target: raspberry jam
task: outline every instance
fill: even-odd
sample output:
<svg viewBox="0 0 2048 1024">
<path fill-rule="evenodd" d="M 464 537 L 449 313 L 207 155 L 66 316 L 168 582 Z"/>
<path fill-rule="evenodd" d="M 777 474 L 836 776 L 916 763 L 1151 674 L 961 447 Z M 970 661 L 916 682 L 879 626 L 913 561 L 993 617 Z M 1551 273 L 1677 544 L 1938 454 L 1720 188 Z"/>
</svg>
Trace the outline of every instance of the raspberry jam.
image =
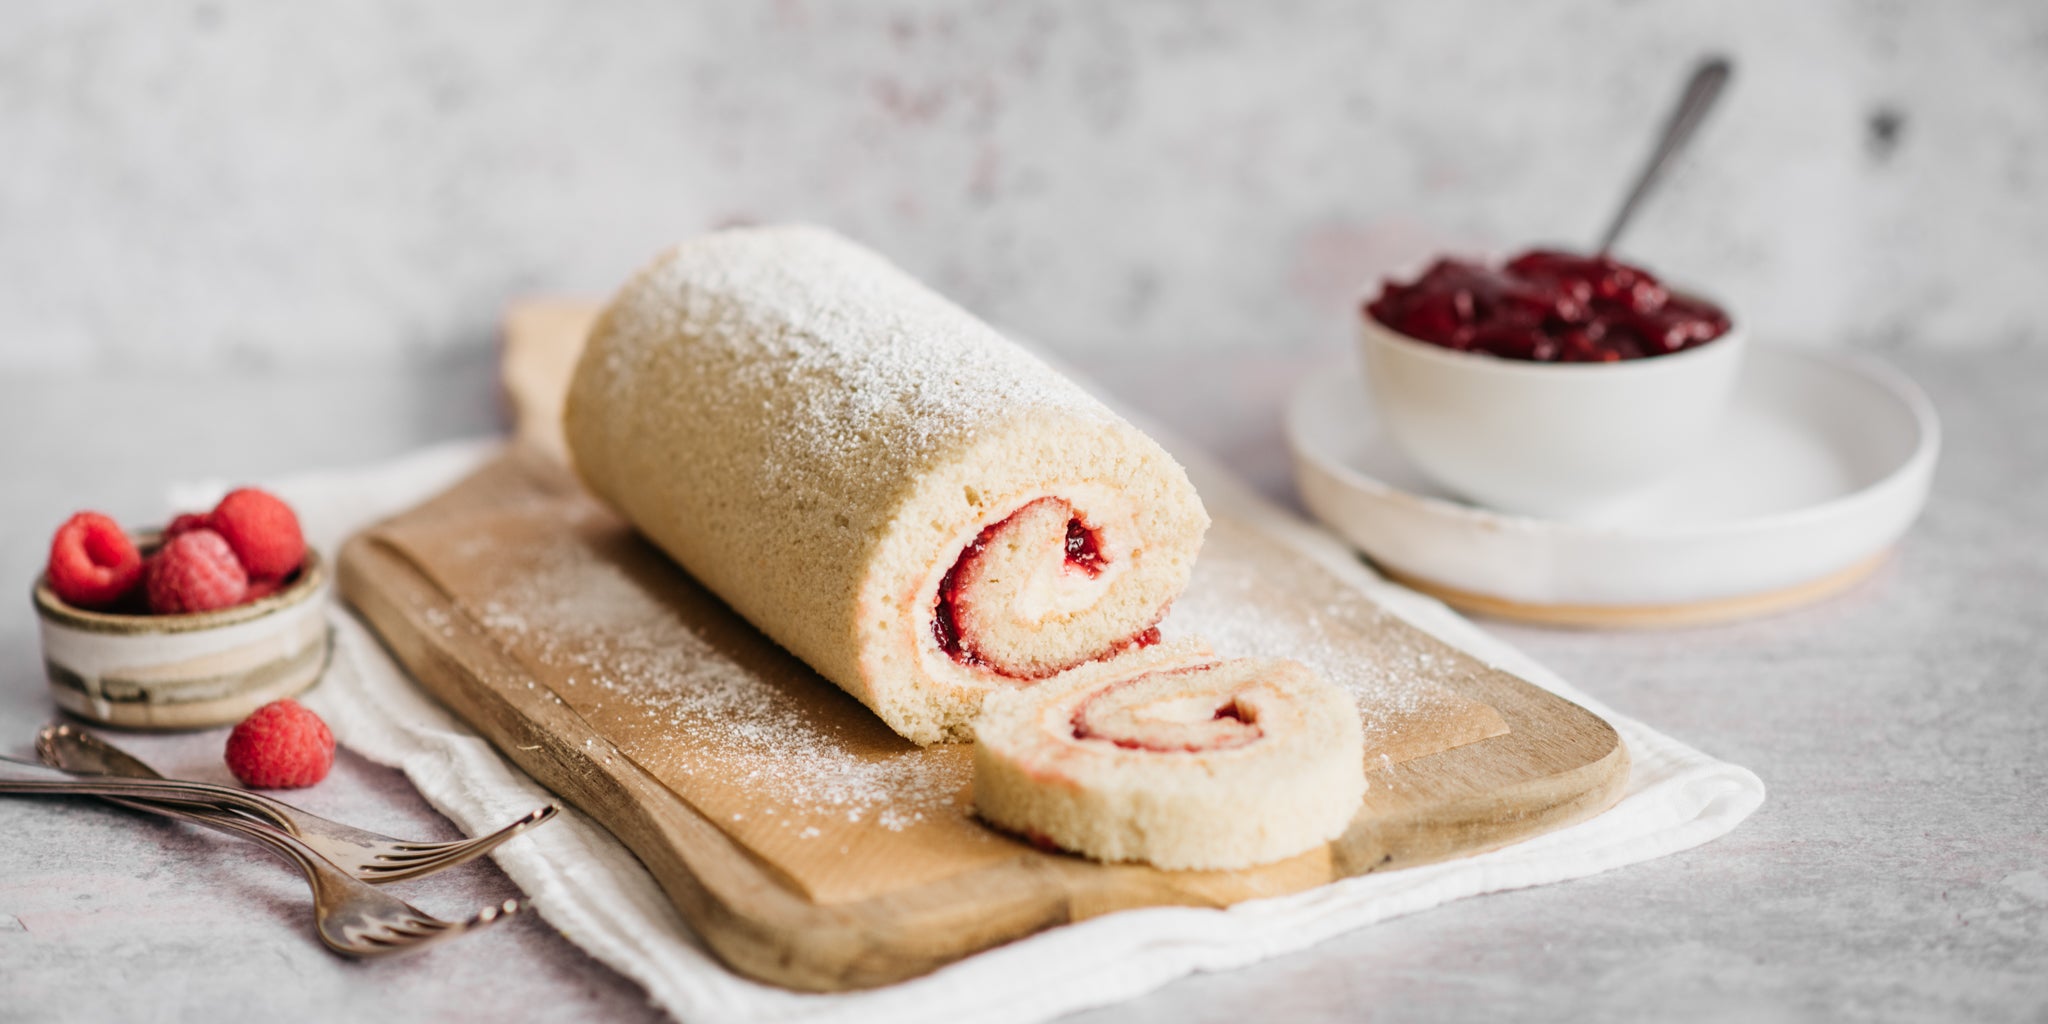
<svg viewBox="0 0 2048 1024">
<path fill-rule="evenodd" d="M 1711 341 L 1729 332 L 1731 322 L 1725 311 L 1705 301 L 1668 290 L 1649 272 L 1604 255 L 1584 256 L 1552 250 L 1530 250 L 1497 268 L 1464 260 L 1439 259 L 1411 284 L 1388 283 L 1364 311 L 1377 322 L 1406 336 L 1454 350 L 1483 353 L 1502 358 L 1542 362 L 1611 362 L 1673 353 Z"/>
<path fill-rule="evenodd" d="M 1101 573 L 1104 562 L 1100 549 L 1100 541 L 1096 531 L 1086 526 L 1079 517 L 1070 518 L 1066 528 L 1065 547 L 1066 560 L 1068 564 L 1092 577 Z"/>
<path fill-rule="evenodd" d="M 1088 698 L 1075 711 L 1070 721 L 1071 735 L 1076 740 L 1102 740 L 1126 750 L 1140 750 L 1161 753 L 1199 753 L 1232 749 L 1254 742 L 1265 735 L 1255 716 L 1248 713 L 1234 695 L 1227 697 L 1214 709 L 1207 723 L 1187 721 L 1157 721 L 1132 736 L 1130 716 L 1144 718 L 1143 707 L 1114 709 L 1107 717 L 1098 715 L 1103 703 L 1116 704 L 1116 693 L 1156 677 L 1193 675 L 1213 670 L 1218 662 L 1144 673 L 1115 683 Z"/>
<path fill-rule="evenodd" d="M 1100 534 L 1061 498 L 1043 496 L 1001 520 L 984 527 L 964 549 L 939 583 L 932 621 L 932 633 L 937 646 L 956 661 L 970 667 L 981 667 L 1017 678 L 1034 678 L 1038 676 L 1017 676 L 983 660 L 962 622 L 962 606 L 973 599 L 968 582 L 984 553 L 1027 514 L 1048 506 L 1067 516 L 1061 542 L 1065 569 L 1088 578 L 1099 577 L 1110 561 L 1103 552 Z M 1159 643 L 1161 635 L 1155 625 L 1139 632 L 1103 656 Z"/>
</svg>

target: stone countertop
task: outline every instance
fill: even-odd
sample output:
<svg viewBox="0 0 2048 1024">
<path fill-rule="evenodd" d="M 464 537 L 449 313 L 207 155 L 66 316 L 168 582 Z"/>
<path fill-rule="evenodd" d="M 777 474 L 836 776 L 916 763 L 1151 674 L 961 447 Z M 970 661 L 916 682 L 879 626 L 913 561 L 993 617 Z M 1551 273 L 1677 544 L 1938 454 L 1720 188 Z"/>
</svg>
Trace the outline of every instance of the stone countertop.
<svg viewBox="0 0 2048 1024">
<path fill-rule="evenodd" d="M 1560 632 L 1490 623 L 1489 627 L 1618 709 L 1762 775 L 1768 802 L 1732 835 L 1692 851 L 1578 881 L 1473 899 L 1350 933 L 1304 952 L 1236 971 L 1188 978 L 1144 998 L 1075 1019 L 1156 1021 L 1843 1017 L 2037 1020 L 2048 1013 L 2048 547 L 2048 354 L 2005 351 L 1904 357 L 1945 417 L 1946 446 L 1928 512 L 1874 579 L 1829 602 L 1766 620 L 1704 629 L 1631 633 Z M 497 1012 L 523 1020 L 659 1019 L 639 991 L 532 916 L 410 958 L 355 964 L 327 955 L 308 935 L 302 882 L 247 844 L 83 801 L 4 799 L 0 814 L 0 1021 L 84 1019 L 472 1019 Z M 167 482 L 213 476 L 235 480 L 378 459 L 436 440 L 484 433 L 497 425 L 487 363 L 469 359 L 395 371 L 102 379 L 0 378 L 0 580 L 16 580 L 24 597 L 0 618 L 0 752 L 25 755 L 32 729 L 50 716 L 25 592 L 53 527 L 77 507 L 98 507 L 128 522 L 161 518 Z M 1213 452 L 1270 494 L 1293 503 L 1277 410 L 1310 361 L 1207 357 L 1161 373 L 1155 360 L 1077 359 L 1110 393 Z M 396 834 L 453 837 L 399 773 L 344 753 L 331 780 L 297 799 L 317 811 Z M 406 885 L 405 897 L 450 916 L 514 894 L 512 883 L 487 862 Z M 220 731 L 122 739 L 175 774 L 223 779 Z"/>
</svg>

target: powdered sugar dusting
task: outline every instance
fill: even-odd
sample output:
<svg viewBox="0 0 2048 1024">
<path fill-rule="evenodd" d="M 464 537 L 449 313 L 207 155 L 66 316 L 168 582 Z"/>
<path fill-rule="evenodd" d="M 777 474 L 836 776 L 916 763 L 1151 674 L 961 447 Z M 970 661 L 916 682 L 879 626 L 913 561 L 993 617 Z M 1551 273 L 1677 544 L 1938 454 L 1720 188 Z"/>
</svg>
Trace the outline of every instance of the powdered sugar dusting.
<svg viewBox="0 0 2048 1024">
<path fill-rule="evenodd" d="M 760 634 L 638 537 L 617 517 L 574 489 L 542 486 L 510 461 L 384 533 L 454 597 L 462 615 L 428 609 L 425 625 L 444 636 L 479 628 L 524 665 L 528 686 L 569 707 L 602 738 L 588 756 L 611 758 L 606 741 L 756 851 L 808 848 L 886 860 L 897 880 L 943 874 L 978 856 L 1002 856 L 1002 840 L 976 823 L 967 802 L 973 767 L 965 747 L 915 748 Z M 1163 628 L 1171 635 L 1201 635 L 1222 655 L 1294 658 L 1351 692 L 1359 708 L 1369 750 L 1392 763 L 1481 737 L 1491 710 L 1444 688 L 1485 668 L 1390 616 L 1362 593 L 1243 522 L 1226 517 L 1216 523 L 1192 581 Z M 835 875 L 829 855 L 804 876 L 827 886 L 866 885 L 879 875 Z M 893 846 L 886 837 L 914 831 L 919 836 L 953 835 L 958 841 Z"/>
<path fill-rule="evenodd" d="M 1442 681 L 1466 660 L 1413 629 L 1396 628 L 1392 615 L 1334 579 L 1268 550 L 1272 544 L 1227 521 L 1219 521 L 1190 583 L 1161 629 L 1170 636 L 1200 636 L 1221 656 L 1289 658 L 1304 663 L 1328 681 L 1350 690 L 1360 711 L 1368 751 L 1476 709 L 1474 705 L 1444 687 Z"/>
<path fill-rule="evenodd" d="M 873 823 L 893 831 L 965 810 L 960 800 L 970 777 L 963 759 L 933 758 L 890 737 L 884 743 L 835 731 L 817 712 L 818 695 L 777 685 L 764 674 L 761 660 L 774 659 L 796 672 L 788 657 L 747 631 L 736 650 L 729 634 L 740 627 L 727 611 L 692 615 L 586 545 L 566 541 L 543 545 L 515 563 L 477 561 L 455 570 L 478 575 L 480 601 L 466 609 L 495 639 L 531 665 L 576 711 L 655 777 L 712 783 L 689 794 L 695 801 L 716 793 L 743 797 L 750 813 L 712 813 L 752 828 L 776 828 L 802 840 L 822 836 L 821 820 Z M 708 597 L 690 603 L 713 608 Z"/>
<path fill-rule="evenodd" d="M 844 485 L 927 466 L 934 457 L 958 449 L 996 421 L 1038 408 L 1108 421 L 1116 417 L 1081 388 L 883 259 L 821 228 L 786 226 L 722 232 L 683 243 L 623 295 L 610 314 L 614 328 L 604 345 L 609 406 L 629 410 L 628 390 L 645 386 L 664 348 L 684 344 L 692 354 L 680 365 L 689 378 L 670 382 L 707 408 L 705 419 L 727 425 L 762 420 L 774 423 L 773 445 L 763 445 L 754 468 L 762 495 L 844 497 Z"/>
</svg>

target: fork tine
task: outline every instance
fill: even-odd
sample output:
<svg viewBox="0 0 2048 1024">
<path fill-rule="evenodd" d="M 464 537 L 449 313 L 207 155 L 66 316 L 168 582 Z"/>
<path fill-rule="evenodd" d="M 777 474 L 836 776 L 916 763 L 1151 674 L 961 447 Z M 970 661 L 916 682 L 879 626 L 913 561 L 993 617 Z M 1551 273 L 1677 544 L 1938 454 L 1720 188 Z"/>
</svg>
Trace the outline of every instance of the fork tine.
<svg viewBox="0 0 2048 1024">
<path fill-rule="evenodd" d="M 372 855 L 372 860 L 392 865 L 410 864 L 433 860 L 464 851 L 475 845 L 473 841 L 447 844 L 438 848 L 421 850 L 413 850 Z"/>
<path fill-rule="evenodd" d="M 465 862 L 559 813 L 559 805 L 549 804 L 531 811 L 492 835 L 445 842 L 411 842 L 332 821 L 260 794 L 207 784 L 164 778 L 148 765 L 91 732 L 64 722 L 52 722 L 37 733 L 37 752 L 51 766 L 68 772 L 72 778 L 152 784 L 150 789 L 124 789 L 121 795 L 136 800 L 224 805 L 266 821 L 315 847 L 320 853 L 361 877 L 384 881 L 422 875 Z"/>
<path fill-rule="evenodd" d="M 436 844 L 430 849 L 415 849 L 393 853 L 380 853 L 367 858 L 361 869 L 372 874 L 380 881 L 395 880 L 432 873 L 479 857 L 536 825 L 551 819 L 559 813 L 559 805 L 550 804 L 531 812 L 492 834 L 446 844 Z"/>
<path fill-rule="evenodd" d="M 491 924 L 521 907 L 516 898 L 485 909 L 466 922 L 444 922 L 353 877 L 294 835 L 233 815 L 185 810 L 175 803 L 157 804 L 137 802 L 137 806 L 168 817 L 185 820 L 251 839 L 299 867 L 313 891 L 315 932 L 325 945 L 337 952 L 354 956 L 382 956 L 406 951 Z"/>
<path fill-rule="evenodd" d="M 389 867 L 374 865 L 360 865 L 355 874 L 363 880 L 377 884 L 381 884 L 419 877 L 412 867 Z"/>
<path fill-rule="evenodd" d="M 493 833 L 461 840 L 441 842 L 394 842 L 391 847 L 399 852 L 432 854 L 450 851 L 479 843 L 507 840 L 522 831 L 549 820 L 559 813 L 560 806 L 552 803 L 529 812 Z"/>
<path fill-rule="evenodd" d="M 489 926 L 522 911 L 526 904 L 515 898 L 484 909 L 466 921 L 452 922 L 426 916 L 410 917 L 403 920 L 383 922 L 378 931 L 357 936 L 358 944 L 351 950 L 358 955 L 379 956 L 411 950 Z"/>
<path fill-rule="evenodd" d="M 500 904 L 485 908 L 471 919 L 470 925 L 481 927 L 522 912 L 530 905 L 526 900 L 519 898 L 508 898 Z"/>
</svg>

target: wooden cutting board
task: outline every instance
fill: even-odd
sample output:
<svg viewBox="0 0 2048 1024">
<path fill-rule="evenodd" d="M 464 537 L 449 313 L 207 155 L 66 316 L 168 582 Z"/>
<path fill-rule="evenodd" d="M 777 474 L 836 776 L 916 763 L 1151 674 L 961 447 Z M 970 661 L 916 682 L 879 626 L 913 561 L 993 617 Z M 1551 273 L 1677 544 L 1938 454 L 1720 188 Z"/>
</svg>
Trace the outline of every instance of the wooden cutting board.
<svg viewBox="0 0 2048 1024">
<path fill-rule="evenodd" d="M 970 751 L 962 745 L 917 748 L 753 629 L 584 492 L 544 445 L 521 444 L 435 500 L 351 539 L 339 557 L 340 588 L 426 688 L 529 773 L 607 827 L 640 858 L 708 946 L 738 972 L 792 988 L 827 991 L 887 984 L 1046 928 L 1124 909 L 1168 905 L 1217 907 L 1498 847 L 1596 815 L 1621 795 L 1628 755 L 1610 726 L 1573 704 L 1458 652 L 1392 616 L 1314 560 L 1220 510 L 1189 590 L 1165 628 L 1205 636 L 1226 655 L 1295 654 L 1356 693 L 1367 732 L 1369 792 L 1350 828 L 1338 841 L 1290 860 L 1243 871 L 1167 872 L 1140 865 L 1105 865 L 1037 848 L 981 825 L 972 814 Z M 574 317 L 536 317 L 524 343 L 573 344 Z"/>
</svg>

